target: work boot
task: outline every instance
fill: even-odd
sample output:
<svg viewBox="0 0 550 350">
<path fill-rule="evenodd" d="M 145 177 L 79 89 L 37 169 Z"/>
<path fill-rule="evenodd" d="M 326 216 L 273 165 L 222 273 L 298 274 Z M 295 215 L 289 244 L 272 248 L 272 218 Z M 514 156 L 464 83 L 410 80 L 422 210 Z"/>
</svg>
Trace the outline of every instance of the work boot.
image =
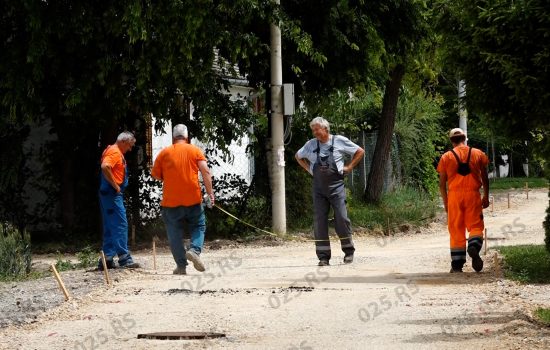
<svg viewBox="0 0 550 350">
<path fill-rule="evenodd" d="M 186 268 L 184 265 L 183 267 L 177 266 L 176 269 L 173 270 L 173 274 L 176 275 L 186 275 Z"/>
<path fill-rule="evenodd" d="M 323 259 L 321 259 L 318 264 L 318 266 L 329 266 L 330 264 L 329 265 L 329 260 Z"/>
<path fill-rule="evenodd" d="M 119 258 L 118 263 L 121 268 L 139 268 L 140 266 L 140 264 L 134 262 L 130 254 L 124 254 L 123 256 L 119 256 Z"/>
<path fill-rule="evenodd" d="M 199 256 L 196 252 L 192 250 L 188 250 L 186 253 L 186 259 L 194 263 L 193 264 L 195 269 L 200 272 L 204 272 L 205 271 L 205 267 Z"/>
<path fill-rule="evenodd" d="M 347 254 L 345 255 L 343 260 L 344 264 L 351 264 L 353 262 L 354 256 L 353 254 Z"/>
<path fill-rule="evenodd" d="M 451 268 L 450 273 L 461 273 L 463 272 L 462 268 L 458 269 Z"/>
<path fill-rule="evenodd" d="M 115 269 L 116 267 L 114 261 L 113 262 L 112 258 L 106 258 L 106 261 L 107 269 Z M 99 271 L 103 271 L 104 268 L 103 267 L 102 259 L 99 259 L 98 262 L 98 269 Z"/>
<path fill-rule="evenodd" d="M 469 246 L 467 250 L 468 254 L 472 259 L 472 265 L 473 269 L 477 272 L 480 272 L 483 268 L 484 263 L 482 259 L 480 257 L 479 252 L 477 248 L 473 246 Z"/>
</svg>

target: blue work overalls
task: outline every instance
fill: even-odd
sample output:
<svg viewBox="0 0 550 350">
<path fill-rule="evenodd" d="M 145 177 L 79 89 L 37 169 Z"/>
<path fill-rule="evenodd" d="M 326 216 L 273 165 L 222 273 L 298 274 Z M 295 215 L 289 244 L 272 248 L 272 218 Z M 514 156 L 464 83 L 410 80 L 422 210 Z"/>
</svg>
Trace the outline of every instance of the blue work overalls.
<svg viewBox="0 0 550 350">
<path fill-rule="evenodd" d="M 120 191 L 118 194 L 116 191 L 106 179 L 100 169 L 100 184 L 99 193 L 100 205 L 103 222 L 103 251 L 107 259 L 111 261 L 114 256 L 118 255 L 120 264 L 124 264 L 124 258 L 129 257 L 128 250 L 128 225 L 124 203 L 123 193 L 128 184 L 128 174 L 126 162 L 123 157 L 125 172 L 124 180 L 120 186 Z"/>
</svg>

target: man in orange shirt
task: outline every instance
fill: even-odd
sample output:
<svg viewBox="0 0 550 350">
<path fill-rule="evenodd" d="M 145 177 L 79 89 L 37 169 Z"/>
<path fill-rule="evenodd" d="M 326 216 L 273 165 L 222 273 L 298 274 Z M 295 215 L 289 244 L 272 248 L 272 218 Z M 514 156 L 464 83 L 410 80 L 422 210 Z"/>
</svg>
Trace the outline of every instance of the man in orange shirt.
<svg viewBox="0 0 550 350">
<path fill-rule="evenodd" d="M 472 259 L 472 267 L 477 273 L 483 269 L 483 261 L 479 255 L 483 242 L 484 223 L 483 218 L 483 208 L 489 207 L 489 183 L 487 170 L 488 158 L 481 150 L 466 146 L 466 136 L 462 129 L 456 128 L 450 131 L 449 135 L 453 149 L 442 156 L 437 168 L 440 177 L 439 186 L 445 209 L 448 215 L 448 228 L 450 235 L 451 265 L 451 272 L 461 272 L 466 259 L 466 251 Z M 479 192 L 481 185 L 483 189 L 483 199 Z M 466 229 L 469 233 L 468 240 L 466 240 Z M 466 242 L 468 246 L 466 250 Z"/>
<path fill-rule="evenodd" d="M 140 266 L 132 260 L 128 247 L 128 226 L 124 202 L 123 193 L 128 183 L 128 174 L 124 154 L 132 149 L 136 140 L 132 133 L 125 131 L 118 135 L 116 143 L 107 147 L 102 154 L 101 161 L 100 186 L 99 191 L 100 204 L 103 221 L 103 251 L 106 257 L 108 268 L 115 268 L 113 258 L 118 254 L 118 262 L 120 267 L 135 268 Z M 98 269 L 103 270 L 103 265 L 101 261 L 98 262 Z"/>
<path fill-rule="evenodd" d="M 178 123 L 173 129 L 173 144 L 163 149 L 155 160 L 151 174 L 154 178 L 163 182 L 163 197 L 161 203 L 163 220 L 165 224 L 172 254 L 177 266 L 173 274 L 186 274 L 187 259 L 193 262 L 195 268 L 199 271 L 206 271 L 200 257 L 203 245 L 206 225 L 198 174 L 199 170 L 212 206 L 215 202 L 210 171 L 203 153 L 199 148 L 189 143 L 187 126 Z M 182 241 L 182 236 L 186 222 L 191 233 L 191 243 L 189 249 L 186 253 Z"/>
</svg>

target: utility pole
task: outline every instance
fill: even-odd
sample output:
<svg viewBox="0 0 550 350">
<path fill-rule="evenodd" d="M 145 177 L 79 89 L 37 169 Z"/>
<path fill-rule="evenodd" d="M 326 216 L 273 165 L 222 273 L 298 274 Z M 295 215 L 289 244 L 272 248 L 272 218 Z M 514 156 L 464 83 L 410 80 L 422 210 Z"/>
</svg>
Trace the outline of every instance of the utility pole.
<svg viewBox="0 0 550 350">
<path fill-rule="evenodd" d="M 468 135 L 467 128 L 467 110 L 465 104 L 466 90 L 466 86 L 464 80 L 459 80 L 458 85 L 458 107 L 459 123 L 459 127 L 463 130 L 466 135 Z M 466 139 L 465 144 L 467 144 L 468 139 Z"/>
<path fill-rule="evenodd" d="M 282 56 L 281 33 L 278 23 L 271 23 L 270 27 L 271 71 L 271 158 L 272 165 L 270 165 L 271 173 L 272 207 L 272 228 L 275 233 L 286 233 L 286 209 L 285 186 L 284 131 L 283 102 L 282 87 L 283 83 L 282 72 Z M 280 0 L 275 0 L 276 5 L 280 5 Z"/>
</svg>

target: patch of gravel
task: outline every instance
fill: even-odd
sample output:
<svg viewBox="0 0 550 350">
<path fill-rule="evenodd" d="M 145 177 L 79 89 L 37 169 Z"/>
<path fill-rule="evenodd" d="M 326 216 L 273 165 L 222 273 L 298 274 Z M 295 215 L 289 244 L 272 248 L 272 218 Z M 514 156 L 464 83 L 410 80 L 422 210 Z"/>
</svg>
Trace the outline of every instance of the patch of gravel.
<svg viewBox="0 0 550 350">
<path fill-rule="evenodd" d="M 61 305 L 65 301 L 64 296 L 55 279 L 53 276 L 33 280 L 17 282 L 8 282 L 0 283 L 0 328 L 15 325 L 27 324 L 36 322 L 39 316 L 46 311 Z M 87 295 L 95 289 L 104 287 L 104 280 L 103 273 L 98 271 L 74 270 L 60 273 L 61 277 L 70 296 L 75 299 L 79 299 Z M 122 271 L 111 270 L 111 279 L 116 280 Z"/>
</svg>

